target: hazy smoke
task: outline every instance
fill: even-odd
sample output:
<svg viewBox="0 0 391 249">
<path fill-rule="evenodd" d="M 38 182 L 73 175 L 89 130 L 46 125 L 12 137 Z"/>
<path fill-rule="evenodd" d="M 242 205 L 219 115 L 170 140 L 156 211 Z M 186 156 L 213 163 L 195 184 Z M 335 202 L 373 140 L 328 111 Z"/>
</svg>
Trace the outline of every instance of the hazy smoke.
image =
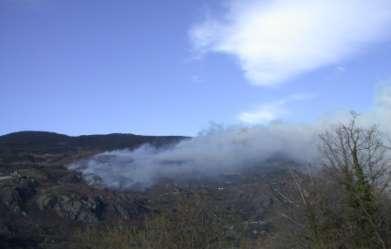
<svg viewBox="0 0 391 249">
<path fill-rule="evenodd" d="M 126 150 L 106 152 L 95 156 L 89 160 L 75 164 L 71 168 L 77 168 L 90 180 L 94 180 L 94 176 L 99 176 L 104 184 L 110 187 L 119 187 L 124 188 L 136 185 L 149 186 L 158 178 L 165 177 L 171 178 L 176 177 L 188 177 L 192 175 L 214 175 L 261 162 L 276 153 L 283 154 L 296 160 L 307 160 L 313 153 L 310 148 L 313 140 L 308 131 L 301 127 L 290 127 L 282 124 L 269 127 L 237 128 L 214 128 L 195 138 L 181 142 L 171 149 L 157 149 L 149 145 L 145 145 L 133 151 Z"/>
<path fill-rule="evenodd" d="M 315 124 L 307 125 L 297 125 L 281 123 L 277 123 L 266 126 L 256 126 L 247 128 L 239 127 L 224 128 L 215 126 L 192 139 L 182 141 L 173 147 L 157 149 L 149 145 L 145 145 L 133 151 L 125 150 L 106 152 L 96 155 L 90 159 L 81 161 L 71 165 L 70 168 L 81 172 L 86 179 L 91 182 L 98 181 L 105 186 L 115 188 L 131 188 L 136 186 L 147 187 L 153 185 L 155 181 L 161 178 L 175 179 L 179 177 L 214 176 L 224 173 L 230 172 L 254 165 L 262 165 L 263 161 L 276 155 L 282 155 L 290 159 L 301 162 L 310 161 L 317 157 L 317 135 L 325 128 L 331 124 L 348 118 L 348 113 L 320 121 Z M 362 115 L 362 121 L 365 125 L 377 122 L 386 133 L 391 134 L 389 126 L 391 117 L 391 87 L 380 89 L 374 108 L 371 112 Z"/>
</svg>

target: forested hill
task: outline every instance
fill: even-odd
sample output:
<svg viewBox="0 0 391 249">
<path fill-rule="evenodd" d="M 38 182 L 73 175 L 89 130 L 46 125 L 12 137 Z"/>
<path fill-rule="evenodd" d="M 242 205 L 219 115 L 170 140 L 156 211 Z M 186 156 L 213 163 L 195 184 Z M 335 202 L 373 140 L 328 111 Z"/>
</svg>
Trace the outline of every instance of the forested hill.
<svg viewBox="0 0 391 249">
<path fill-rule="evenodd" d="M 148 143 L 156 146 L 171 145 L 187 137 L 179 136 L 148 136 L 116 133 L 103 135 L 93 135 L 71 136 L 51 132 L 33 131 L 22 131 L 0 136 L 0 154 L 4 160 L 12 156 L 22 153 L 48 154 L 55 153 L 53 154 L 63 153 L 61 154 L 75 153 L 83 151 L 102 151 L 128 148 L 133 149 L 143 144 Z"/>
</svg>

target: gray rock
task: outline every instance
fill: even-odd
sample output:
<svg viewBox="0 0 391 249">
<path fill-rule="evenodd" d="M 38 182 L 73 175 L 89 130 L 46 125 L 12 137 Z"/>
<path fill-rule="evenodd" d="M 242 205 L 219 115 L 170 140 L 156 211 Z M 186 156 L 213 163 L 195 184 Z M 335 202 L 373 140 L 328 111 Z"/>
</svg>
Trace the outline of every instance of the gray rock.
<svg viewBox="0 0 391 249">
<path fill-rule="evenodd" d="M 95 223 L 101 220 L 103 211 L 105 206 L 102 200 L 98 197 L 92 198 L 94 197 L 84 196 L 75 192 L 71 193 L 67 193 L 57 192 L 52 189 L 41 194 L 37 199 L 37 204 L 40 210 L 45 211 L 49 210 L 53 210 L 58 216 L 64 218 L 85 223 Z"/>
</svg>

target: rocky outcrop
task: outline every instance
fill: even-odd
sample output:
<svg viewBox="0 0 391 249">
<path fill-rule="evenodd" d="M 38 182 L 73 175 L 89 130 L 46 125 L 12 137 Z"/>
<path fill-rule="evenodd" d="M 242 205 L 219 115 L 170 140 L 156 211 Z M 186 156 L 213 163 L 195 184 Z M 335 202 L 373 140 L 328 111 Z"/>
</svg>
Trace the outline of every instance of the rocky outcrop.
<svg viewBox="0 0 391 249">
<path fill-rule="evenodd" d="M 85 183 L 77 173 L 69 171 L 63 166 L 59 165 L 40 166 L 32 165 L 28 168 L 23 168 L 6 173 L 0 166 L 0 248 L 54 248 L 51 246 L 63 244 L 75 226 L 86 225 L 94 225 L 104 222 L 110 222 L 116 220 L 130 220 L 140 217 L 150 211 L 144 202 L 130 193 L 119 193 L 109 190 L 94 188 Z"/>
<path fill-rule="evenodd" d="M 13 212 L 24 214 L 25 203 L 35 195 L 37 186 L 38 186 L 38 182 L 34 178 L 28 177 L 23 177 L 11 175 L 6 178 L 0 179 L 0 202 L 8 209 Z"/>
<path fill-rule="evenodd" d="M 80 195 L 79 193 L 75 192 L 63 192 L 62 190 L 55 187 L 47 190 L 40 194 L 37 200 L 37 204 L 40 210 L 43 211 L 51 210 L 55 212 L 58 216 L 62 218 L 85 223 L 95 223 L 102 219 L 103 214 L 105 207 L 105 205 L 102 198 L 98 196 L 94 197 Z"/>
</svg>

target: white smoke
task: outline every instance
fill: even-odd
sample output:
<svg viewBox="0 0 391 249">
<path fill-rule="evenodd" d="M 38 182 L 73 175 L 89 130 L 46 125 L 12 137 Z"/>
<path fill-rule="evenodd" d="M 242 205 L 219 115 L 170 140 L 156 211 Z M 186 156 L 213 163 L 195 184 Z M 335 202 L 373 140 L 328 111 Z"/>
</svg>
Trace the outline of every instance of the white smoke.
<svg viewBox="0 0 391 249">
<path fill-rule="evenodd" d="M 344 116 L 337 115 L 332 118 L 322 120 L 310 125 L 298 125 L 283 123 L 276 123 L 265 126 L 241 127 L 224 128 L 216 126 L 194 138 L 183 141 L 172 147 L 164 149 L 158 149 L 149 145 L 142 146 L 135 150 L 120 150 L 101 153 L 89 159 L 72 164 L 70 168 L 81 172 L 88 181 L 93 182 L 97 179 L 105 186 L 113 188 L 131 188 L 136 186 L 147 187 L 152 185 L 159 179 L 164 178 L 175 179 L 183 177 L 215 176 L 247 167 L 257 165 L 262 165 L 264 161 L 276 155 L 282 155 L 287 158 L 300 162 L 306 162 L 311 161 L 317 157 L 317 138 L 319 133 L 331 124 L 344 120 L 348 117 L 348 113 Z M 391 87 L 386 87 L 379 91 L 374 108 L 371 112 L 362 115 L 362 124 L 369 125 L 375 122 L 386 134 L 391 134 L 389 126 L 391 117 Z"/>
<path fill-rule="evenodd" d="M 315 147 L 311 144 L 314 140 L 310 132 L 304 127 L 294 127 L 283 124 L 276 124 L 268 127 L 263 126 L 248 128 L 224 128 L 214 129 L 189 140 L 184 140 L 171 149 L 157 149 L 149 145 L 145 145 L 133 151 L 126 150 L 106 152 L 95 156 L 89 160 L 75 164 L 70 167 L 80 170 L 88 180 L 94 180 L 94 176 L 98 176 L 104 185 L 116 188 L 125 188 L 138 185 L 145 186 L 150 186 L 159 178 L 191 177 L 197 175 L 217 175 L 221 173 L 260 163 L 277 153 L 285 155 L 290 158 L 300 161 L 308 160 L 314 154 L 310 149 Z"/>
</svg>

